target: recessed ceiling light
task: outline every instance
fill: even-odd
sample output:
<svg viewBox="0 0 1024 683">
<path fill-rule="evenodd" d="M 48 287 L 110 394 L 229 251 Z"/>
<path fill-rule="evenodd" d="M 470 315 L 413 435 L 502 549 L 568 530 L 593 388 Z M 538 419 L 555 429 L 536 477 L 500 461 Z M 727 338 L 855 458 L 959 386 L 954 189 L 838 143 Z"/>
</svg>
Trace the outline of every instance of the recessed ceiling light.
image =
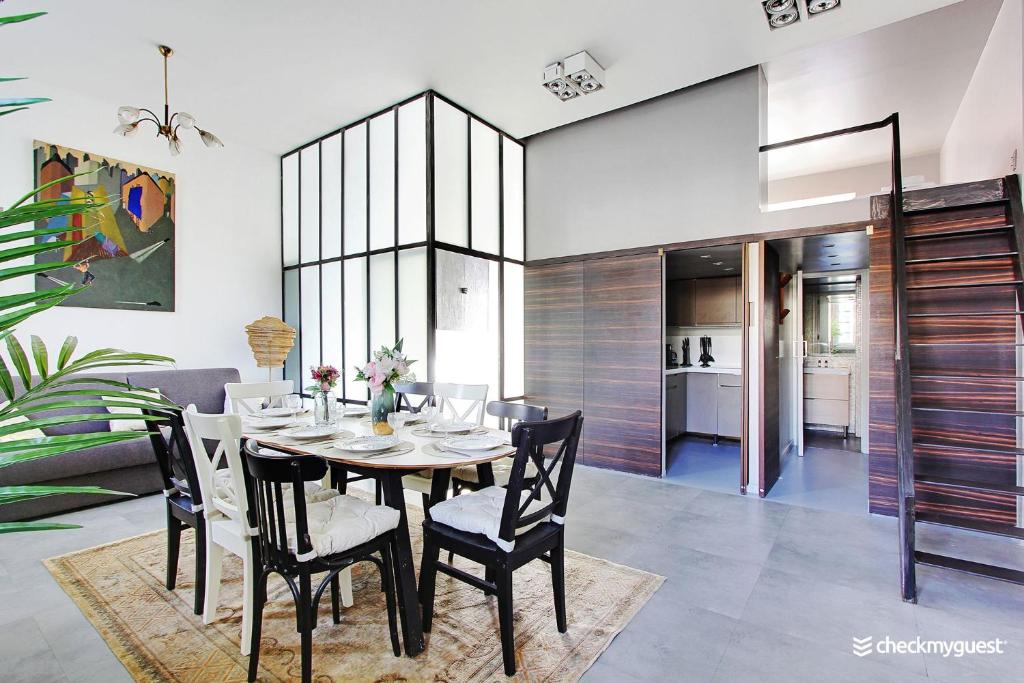
<svg viewBox="0 0 1024 683">
<path fill-rule="evenodd" d="M 795 3 L 795 0 L 768 0 L 764 6 L 766 11 L 770 14 L 782 14 L 794 7 Z"/>
<path fill-rule="evenodd" d="M 811 17 L 836 8 L 840 5 L 840 0 L 808 0 L 807 5 L 807 9 L 808 13 Z"/>
<path fill-rule="evenodd" d="M 827 248 L 833 248 L 836 246 L 833 242 L 833 244 L 825 244 L 824 247 Z"/>
<path fill-rule="evenodd" d="M 785 13 L 772 15 L 769 19 L 770 26 L 773 28 L 780 28 L 794 23 L 798 18 L 798 14 L 795 10 Z"/>
<path fill-rule="evenodd" d="M 713 265 L 718 266 L 724 265 L 722 264 L 725 262 L 719 261 L 715 262 L 713 262 Z"/>
<path fill-rule="evenodd" d="M 711 258 L 711 255 L 709 254 L 703 254 L 705 255 L 700 255 L 700 258 L 705 259 Z"/>
<path fill-rule="evenodd" d="M 725 271 L 732 271 L 736 269 L 733 267 L 729 267 L 722 269 Z"/>
<path fill-rule="evenodd" d="M 800 11 L 795 0 L 762 0 L 762 6 L 771 29 L 775 29 L 783 27 L 799 21 L 800 17 Z"/>
</svg>

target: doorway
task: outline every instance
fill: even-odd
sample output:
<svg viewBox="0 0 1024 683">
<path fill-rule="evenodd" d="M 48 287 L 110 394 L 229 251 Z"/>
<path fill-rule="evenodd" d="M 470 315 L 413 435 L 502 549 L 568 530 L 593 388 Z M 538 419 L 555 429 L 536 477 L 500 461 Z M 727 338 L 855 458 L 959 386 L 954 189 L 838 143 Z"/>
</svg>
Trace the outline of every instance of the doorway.
<svg viewBox="0 0 1024 683">
<path fill-rule="evenodd" d="M 837 511 L 862 512 L 868 508 L 868 435 L 869 263 L 868 234 L 862 231 L 801 236 L 765 242 L 763 274 L 765 278 L 762 352 L 763 382 L 761 495 L 771 500 Z"/>
<path fill-rule="evenodd" d="M 664 435 L 664 478 L 668 481 L 704 489 L 735 493 L 742 491 L 744 466 L 743 449 L 745 418 L 744 350 L 746 346 L 746 289 L 744 285 L 744 248 L 741 243 L 670 251 L 664 257 L 665 360 Z"/>
</svg>

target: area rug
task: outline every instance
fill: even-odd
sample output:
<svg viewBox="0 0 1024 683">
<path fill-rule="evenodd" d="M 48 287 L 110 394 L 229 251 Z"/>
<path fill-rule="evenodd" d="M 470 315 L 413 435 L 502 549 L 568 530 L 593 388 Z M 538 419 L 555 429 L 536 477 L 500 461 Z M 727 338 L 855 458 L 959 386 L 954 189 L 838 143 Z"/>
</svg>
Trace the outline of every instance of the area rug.
<svg viewBox="0 0 1024 683">
<path fill-rule="evenodd" d="M 501 681 L 577 681 L 664 581 L 663 577 L 567 550 L 566 556 L 567 634 L 557 633 L 549 566 L 537 561 L 514 572 L 514 605 L 518 676 L 509 680 L 503 673 L 496 601 L 476 589 L 439 573 L 432 633 L 427 634 L 427 650 L 415 658 L 392 656 L 384 600 L 375 566 L 363 563 L 353 569 L 354 606 L 342 610 L 342 624 L 333 624 L 327 595 L 321 602 L 318 624 L 314 632 L 313 669 L 314 681 L 429 681 L 433 683 Z M 165 590 L 166 535 L 160 531 L 46 560 L 45 565 L 102 636 L 133 677 L 140 681 L 246 681 L 248 659 L 239 653 L 242 581 L 240 560 L 229 556 L 224 565 L 218 620 L 206 627 L 192 611 L 194 579 L 194 542 L 187 533 L 183 538 L 176 590 Z M 271 580 L 263 624 L 260 681 L 299 679 L 299 643 L 291 594 L 277 576 Z M 420 557 L 422 511 L 409 507 L 414 557 Z"/>
</svg>

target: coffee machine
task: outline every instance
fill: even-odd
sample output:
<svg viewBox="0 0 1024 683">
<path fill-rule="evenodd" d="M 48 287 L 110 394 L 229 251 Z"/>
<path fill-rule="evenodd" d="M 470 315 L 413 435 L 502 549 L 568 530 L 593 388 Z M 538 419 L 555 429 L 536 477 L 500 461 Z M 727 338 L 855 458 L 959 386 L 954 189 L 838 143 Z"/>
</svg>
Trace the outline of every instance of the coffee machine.
<svg viewBox="0 0 1024 683">
<path fill-rule="evenodd" d="M 671 344 L 666 344 L 666 367 L 676 367 L 678 363 L 678 357 L 674 349 Z"/>
</svg>

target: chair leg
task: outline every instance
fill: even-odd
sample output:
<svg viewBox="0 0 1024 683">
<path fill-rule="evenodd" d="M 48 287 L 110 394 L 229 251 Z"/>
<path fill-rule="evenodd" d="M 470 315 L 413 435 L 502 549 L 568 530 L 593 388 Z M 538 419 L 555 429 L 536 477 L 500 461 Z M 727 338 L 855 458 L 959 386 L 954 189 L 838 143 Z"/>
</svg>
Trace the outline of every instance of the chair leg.
<svg viewBox="0 0 1024 683">
<path fill-rule="evenodd" d="M 425 519 L 430 519 L 429 514 L 430 502 L 430 498 L 428 494 L 422 493 L 421 495 L 423 507 L 424 515 Z"/>
<path fill-rule="evenodd" d="M 212 541 L 211 535 L 207 533 L 206 544 L 205 594 L 203 609 L 203 624 L 210 624 L 215 620 L 219 599 L 219 592 L 221 580 L 224 550 L 221 546 Z"/>
<path fill-rule="evenodd" d="M 179 554 L 180 550 L 180 541 L 182 529 L 182 525 L 180 521 L 174 517 L 169 504 L 167 506 L 167 557 L 166 586 L 167 590 L 174 590 L 176 583 L 176 578 Z"/>
<path fill-rule="evenodd" d="M 335 576 L 331 578 L 330 589 L 331 596 L 332 618 L 334 624 L 341 624 L 340 613 L 340 582 L 337 574 Z"/>
<path fill-rule="evenodd" d="M 266 599 L 266 584 L 269 576 L 268 572 L 262 571 L 254 583 L 252 631 L 250 641 L 249 666 L 247 680 L 251 683 L 256 680 L 258 671 L 263 610 Z"/>
<path fill-rule="evenodd" d="M 196 556 L 195 571 L 195 590 L 194 613 L 198 615 L 203 613 L 202 611 L 205 600 L 205 592 L 206 584 L 205 580 L 206 568 L 206 528 L 205 519 L 200 518 L 195 529 L 195 552 Z"/>
<path fill-rule="evenodd" d="M 502 652 L 505 672 L 507 676 L 513 676 L 516 672 L 513 618 L 512 569 L 508 565 L 497 567 L 495 572 L 499 615 L 500 634 L 502 646 Z"/>
<path fill-rule="evenodd" d="M 567 629 L 565 603 L 564 549 L 564 532 L 559 535 L 558 545 L 550 551 L 552 580 L 557 628 L 560 633 L 565 633 Z"/>
<path fill-rule="evenodd" d="M 375 482 L 375 505 L 382 505 L 382 486 L 381 482 L 378 478 Z"/>
<path fill-rule="evenodd" d="M 246 552 L 243 558 L 243 602 L 240 646 L 241 656 L 250 655 L 253 625 L 254 582 L 256 569 L 252 543 L 246 543 Z"/>
<path fill-rule="evenodd" d="M 393 653 L 396 657 L 401 655 L 398 633 L 396 599 L 394 580 L 394 560 L 390 540 L 381 550 L 383 564 L 382 575 L 382 582 L 384 588 L 388 618 L 389 630 Z"/>
<path fill-rule="evenodd" d="M 339 575 L 341 594 L 341 605 L 347 608 L 354 606 L 354 599 L 352 589 L 352 581 L 351 577 L 352 571 L 351 567 L 342 571 Z"/>
<path fill-rule="evenodd" d="M 311 578 L 308 570 L 301 570 L 299 576 L 299 604 L 295 605 L 299 614 L 300 626 L 300 635 L 301 679 L 303 683 L 309 683 L 311 679 L 312 647 L 312 633 L 315 616 L 313 612 Z"/>
<path fill-rule="evenodd" d="M 435 598 L 437 565 L 440 551 L 440 547 L 431 541 L 429 534 L 424 534 L 419 587 L 419 596 L 422 612 L 422 627 L 424 632 L 429 632 L 431 628 Z"/>
</svg>

